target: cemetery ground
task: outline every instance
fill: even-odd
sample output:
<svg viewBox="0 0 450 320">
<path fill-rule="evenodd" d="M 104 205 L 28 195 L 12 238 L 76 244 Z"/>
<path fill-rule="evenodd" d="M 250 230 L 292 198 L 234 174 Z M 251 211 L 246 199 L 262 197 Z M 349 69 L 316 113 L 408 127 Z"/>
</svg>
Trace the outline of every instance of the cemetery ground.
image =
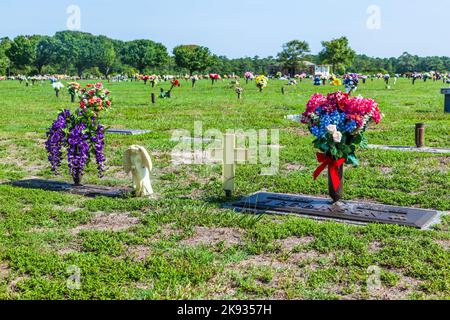
<svg viewBox="0 0 450 320">
<path fill-rule="evenodd" d="M 106 84 L 112 92 L 113 107 L 102 120 L 109 127 L 152 130 L 147 134 L 136 136 L 107 135 L 106 148 L 108 170 L 104 179 L 97 178 L 93 164 L 83 178 L 83 183 L 125 187 L 131 186 L 131 177 L 124 174 L 122 166 L 123 153 L 129 145 L 138 144 L 148 148 L 154 163 L 153 186 L 157 195 L 154 199 L 86 197 L 62 193 L 13 187 L 10 182 L 33 178 L 72 182 L 65 166 L 62 176 L 53 177 L 44 146 L 46 130 L 54 119 L 59 108 L 75 109 L 66 91 L 57 100 L 49 83 L 27 87 L 11 81 L 0 82 L 0 299 L 354 299 L 450 299 L 450 218 L 445 215 L 440 224 L 427 231 L 391 225 L 358 226 L 330 221 L 318 221 L 306 218 L 234 213 L 221 207 L 228 201 L 221 189 L 221 165 L 172 165 L 171 150 L 177 143 L 170 141 L 172 129 L 193 129 L 195 121 L 202 121 L 204 129 L 280 129 L 280 171 L 274 176 L 260 176 L 262 165 L 240 165 L 237 169 L 235 199 L 262 190 L 282 193 L 303 194 L 327 197 L 327 181 L 324 175 L 314 183 L 311 175 L 317 166 L 311 136 L 301 124 L 284 119 L 285 115 L 302 113 L 312 92 L 335 92 L 336 86 L 315 87 L 308 80 L 295 87 L 286 87 L 286 95 L 280 94 L 283 82 L 272 80 L 263 92 L 259 93 L 253 82 L 245 85 L 242 99 L 238 101 L 227 80 L 211 85 L 210 81 L 199 81 L 195 89 L 183 79 L 181 88 L 175 88 L 171 99 L 159 100 L 153 106 L 150 101 L 151 86 L 139 82 Z M 345 170 L 345 199 L 450 211 L 449 155 L 370 149 L 359 152 L 362 166 Z M 385 117 L 380 125 L 366 132 L 371 144 L 414 146 L 414 123 L 426 122 L 426 146 L 449 148 L 450 116 L 443 113 L 443 96 L 439 93 L 442 83 L 400 81 L 390 90 L 386 90 L 383 80 L 368 81 L 366 85 L 361 84 L 357 93 L 377 100 Z M 380 267 L 381 286 L 374 289 L 369 286 L 373 266 Z M 77 269 L 81 277 L 80 287 L 74 289 L 68 285 Z M 153 89 L 157 95 L 160 87 L 170 88 L 164 81 Z"/>
</svg>

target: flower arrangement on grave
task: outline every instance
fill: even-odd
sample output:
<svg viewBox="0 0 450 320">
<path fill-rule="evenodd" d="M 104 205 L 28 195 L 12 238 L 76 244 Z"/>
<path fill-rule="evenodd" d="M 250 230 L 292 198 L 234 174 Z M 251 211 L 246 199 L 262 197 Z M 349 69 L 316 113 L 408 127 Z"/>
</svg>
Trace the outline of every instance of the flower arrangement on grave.
<svg viewBox="0 0 450 320">
<path fill-rule="evenodd" d="M 47 133 L 46 149 L 48 153 L 48 159 L 52 167 L 52 171 L 56 174 L 58 174 L 63 158 L 63 149 L 67 149 L 67 160 L 70 173 L 76 186 L 79 186 L 86 167 L 94 156 L 96 161 L 99 177 L 103 177 L 105 159 L 104 150 L 105 143 L 104 139 L 105 129 L 100 123 L 100 119 L 101 113 L 108 110 L 111 107 L 110 92 L 100 83 L 93 85 L 88 84 L 86 88 L 81 88 L 79 92 L 80 102 L 79 108 L 72 113 L 68 110 L 61 111 Z"/>
<path fill-rule="evenodd" d="M 329 193 L 335 202 L 339 201 L 342 197 L 343 189 L 343 173 L 344 163 L 349 165 L 358 166 L 359 162 L 356 155 L 356 147 L 367 148 L 368 142 L 365 133 L 370 123 L 378 124 L 382 119 L 378 104 L 375 100 L 361 97 L 351 97 L 347 94 L 340 91 L 325 96 L 321 94 L 313 94 L 307 105 L 306 110 L 302 115 L 301 122 L 308 125 L 310 131 L 316 139 L 313 142 L 314 147 L 320 151 L 317 156 L 320 165 L 314 173 L 314 179 L 317 179 L 322 171 L 328 168 L 329 189 Z"/>
<path fill-rule="evenodd" d="M 298 84 L 296 80 L 292 79 L 290 79 L 287 85 L 290 86 L 297 86 Z"/>
<path fill-rule="evenodd" d="M 342 85 L 342 81 L 337 77 L 334 75 L 332 75 L 331 78 L 331 85 L 336 86 L 340 86 Z"/>
<path fill-rule="evenodd" d="M 314 85 L 316 86 L 320 86 L 322 83 L 321 76 L 323 75 L 319 74 L 316 74 L 314 77 Z"/>
<path fill-rule="evenodd" d="M 68 89 L 68 92 L 71 97 L 71 102 L 73 103 L 75 99 L 75 95 L 76 97 L 79 93 L 80 88 L 81 90 L 81 85 L 79 83 L 75 82 L 70 82 L 67 89 Z"/>
<path fill-rule="evenodd" d="M 254 79 L 254 74 L 252 72 L 248 71 L 246 72 L 245 72 L 244 76 L 246 80 L 246 82 L 247 84 L 249 80 L 250 81 Z"/>
<path fill-rule="evenodd" d="M 196 75 L 193 75 L 191 78 L 192 83 L 192 87 L 194 88 L 196 84 L 196 83 L 199 79 L 200 78 Z"/>
<path fill-rule="evenodd" d="M 351 93 L 356 91 L 359 83 L 359 75 L 355 73 L 350 73 L 352 74 L 346 74 L 344 77 L 344 82 L 343 82 L 346 88 L 346 92 L 350 95 Z"/>
<path fill-rule="evenodd" d="M 242 87 L 238 86 L 235 88 L 235 91 L 238 97 L 238 99 L 241 99 L 241 96 L 244 90 Z"/>
<path fill-rule="evenodd" d="M 218 74 L 210 74 L 209 77 L 211 80 L 213 85 L 214 85 L 216 81 L 220 79 L 220 75 Z"/>
<path fill-rule="evenodd" d="M 56 97 L 59 97 L 59 94 L 62 88 L 64 88 L 64 85 L 59 81 L 57 81 L 52 83 L 52 87 L 55 91 L 56 95 Z"/>
<path fill-rule="evenodd" d="M 262 92 L 264 88 L 266 88 L 268 84 L 268 78 L 263 75 L 259 75 L 255 80 L 257 86 L 260 92 Z"/>
<path fill-rule="evenodd" d="M 155 87 L 158 83 L 158 79 L 157 75 L 153 74 L 154 75 L 149 76 L 148 80 L 150 81 L 152 87 Z"/>
<path fill-rule="evenodd" d="M 142 81 L 143 79 L 145 86 L 150 79 L 150 76 L 149 75 L 145 75 L 141 77 L 141 79 Z"/>
</svg>

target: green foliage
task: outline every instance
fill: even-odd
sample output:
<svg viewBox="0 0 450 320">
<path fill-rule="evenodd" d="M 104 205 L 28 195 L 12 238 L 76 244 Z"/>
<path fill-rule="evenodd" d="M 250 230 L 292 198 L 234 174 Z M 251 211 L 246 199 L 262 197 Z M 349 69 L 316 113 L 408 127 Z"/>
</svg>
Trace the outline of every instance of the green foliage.
<svg viewBox="0 0 450 320">
<path fill-rule="evenodd" d="M 200 46 L 194 45 L 181 45 L 173 48 L 173 53 L 175 57 L 175 61 L 178 67 L 188 69 L 190 75 L 197 71 L 201 72 L 211 65 L 211 54 L 208 48 Z"/>
<path fill-rule="evenodd" d="M 297 70 L 304 69 L 303 61 L 305 60 L 306 56 L 310 51 L 309 44 L 305 41 L 293 40 L 283 45 L 283 50 L 278 55 L 278 60 L 283 67 L 287 68 L 292 70 L 291 74 L 295 74 Z"/>
<path fill-rule="evenodd" d="M 322 63 L 331 64 L 333 67 L 334 72 L 336 72 L 336 68 L 342 67 L 346 67 L 352 64 L 356 54 L 354 50 L 350 48 L 348 39 L 345 37 L 340 38 L 331 40 L 331 41 L 322 41 L 323 50 L 319 54 L 319 58 Z"/>
<path fill-rule="evenodd" d="M 150 68 L 161 67 L 166 63 L 168 59 L 168 55 L 166 47 L 159 43 L 156 43 L 150 40 L 134 40 L 136 41 L 131 41 L 125 44 L 122 52 L 123 62 L 130 65 L 138 70 L 142 73 L 145 68 Z"/>
</svg>

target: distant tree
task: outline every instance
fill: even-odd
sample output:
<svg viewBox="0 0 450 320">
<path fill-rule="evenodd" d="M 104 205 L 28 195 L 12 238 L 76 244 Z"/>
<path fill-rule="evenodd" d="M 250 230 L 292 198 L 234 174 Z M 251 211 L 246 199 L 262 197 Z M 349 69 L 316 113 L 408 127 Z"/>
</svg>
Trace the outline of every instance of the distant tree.
<svg viewBox="0 0 450 320">
<path fill-rule="evenodd" d="M 6 54 L 7 50 L 9 49 L 11 45 L 11 41 L 10 39 L 6 37 L 7 38 L 1 38 L 0 41 L 0 75 L 7 75 L 9 70 L 8 70 L 10 66 L 10 61 L 7 55 Z"/>
<path fill-rule="evenodd" d="M 334 73 L 338 67 L 341 68 L 341 67 L 345 69 L 347 66 L 351 65 L 354 59 L 356 54 L 354 50 L 350 48 L 348 39 L 345 37 L 340 38 L 331 40 L 331 41 L 322 41 L 323 50 L 319 54 L 319 60 L 323 63 L 331 64 Z"/>
<path fill-rule="evenodd" d="M 102 36 L 94 38 L 93 42 L 92 61 L 94 66 L 98 67 L 99 71 L 107 78 L 111 71 L 116 61 L 116 53 L 114 45 L 112 41 L 106 37 Z"/>
<path fill-rule="evenodd" d="M 208 48 L 196 45 L 179 45 L 173 49 L 173 53 L 175 57 L 175 62 L 178 67 L 187 69 L 190 75 L 197 71 L 203 71 L 211 65 L 212 63 L 210 50 Z"/>
<path fill-rule="evenodd" d="M 397 72 L 402 73 L 412 72 L 417 71 L 417 69 L 419 65 L 419 58 L 408 53 L 409 52 L 405 52 L 398 58 L 397 63 Z"/>
<path fill-rule="evenodd" d="M 64 31 L 56 33 L 55 37 L 57 42 L 56 45 L 56 55 L 59 63 L 65 72 L 73 66 L 76 70 L 78 75 L 81 76 L 84 70 L 88 69 L 93 66 L 92 55 L 94 36 L 88 33 L 73 31 Z"/>
<path fill-rule="evenodd" d="M 13 41 L 8 49 L 7 48 L 6 54 L 9 59 L 13 65 L 16 69 L 20 69 L 21 71 L 34 65 L 36 58 L 36 39 L 32 37 L 28 36 L 17 36 Z"/>
<path fill-rule="evenodd" d="M 282 46 L 282 51 L 278 55 L 278 60 L 282 66 L 290 70 L 291 73 L 295 74 L 299 69 L 304 68 L 304 63 L 306 55 L 310 52 L 310 47 L 308 43 L 304 41 L 296 40 L 292 40 Z"/>
<path fill-rule="evenodd" d="M 57 41 L 52 37 L 47 36 L 43 36 L 37 43 L 36 48 L 36 58 L 34 64 L 38 73 L 38 74 L 42 74 L 43 67 L 50 64 L 54 62 L 56 58 Z"/>
<path fill-rule="evenodd" d="M 142 73 L 145 68 L 156 68 L 164 66 L 168 62 L 169 56 L 167 52 L 167 48 L 163 45 L 159 43 L 156 43 L 150 40 L 137 40 L 126 43 L 122 51 L 122 58 L 123 62 L 135 68 Z"/>
</svg>

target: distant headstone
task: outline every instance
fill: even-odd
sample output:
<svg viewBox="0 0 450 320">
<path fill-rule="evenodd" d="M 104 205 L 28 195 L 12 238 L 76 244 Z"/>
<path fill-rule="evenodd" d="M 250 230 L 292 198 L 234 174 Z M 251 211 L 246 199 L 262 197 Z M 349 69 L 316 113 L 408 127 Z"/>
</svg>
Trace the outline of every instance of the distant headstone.
<svg viewBox="0 0 450 320">
<path fill-rule="evenodd" d="M 444 112 L 449 113 L 450 113 L 450 88 L 444 88 L 442 89 L 441 90 L 441 94 L 443 94 L 445 95 Z"/>
<path fill-rule="evenodd" d="M 151 132 L 150 130 L 145 130 L 127 129 L 109 129 L 108 128 L 107 133 L 111 134 L 128 135 L 140 135 L 145 134 Z"/>
</svg>

